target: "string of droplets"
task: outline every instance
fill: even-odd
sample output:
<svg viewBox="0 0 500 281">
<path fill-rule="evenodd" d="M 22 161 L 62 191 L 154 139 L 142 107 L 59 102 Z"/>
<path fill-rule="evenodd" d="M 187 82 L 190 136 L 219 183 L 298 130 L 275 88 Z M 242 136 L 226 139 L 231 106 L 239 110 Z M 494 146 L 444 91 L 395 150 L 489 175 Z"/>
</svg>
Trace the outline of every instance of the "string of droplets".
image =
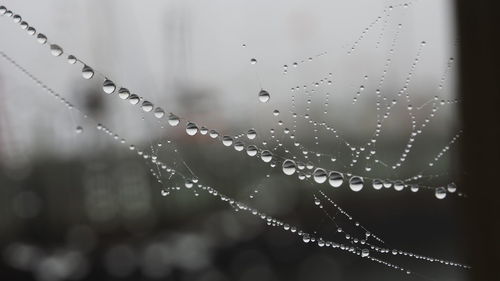
<svg viewBox="0 0 500 281">
<path fill-rule="evenodd" d="M 191 136 L 196 135 L 199 131 L 202 135 L 208 133 L 211 138 L 221 140 L 224 146 L 235 146 L 235 151 L 247 151 L 248 156 L 254 156 L 260 153 L 260 157 L 265 163 L 269 163 L 274 159 L 284 161 L 288 159 L 275 154 L 266 149 L 261 149 L 254 145 L 249 146 L 245 149 L 244 142 L 234 142 L 233 137 L 225 135 L 221 137 L 216 130 L 210 130 L 205 127 L 198 128 L 197 124 L 193 122 L 187 122 L 186 129 L 186 133 Z M 164 110 L 160 107 L 154 107 L 153 103 L 132 93 L 125 87 L 118 88 L 118 95 L 121 99 L 128 100 L 130 104 L 135 105 L 142 101 L 141 108 L 144 112 L 152 112 L 156 118 L 161 119 L 166 115 Z M 104 79 L 103 86 L 103 91 L 108 94 L 114 93 L 117 88 L 116 84 L 105 75 L 97 71 L 86 63 L 73 55 L 68 55 L 67 59 L 68 63 L 73 64 L 80 63 L 83 65 L 82 70 L 82 77 L 87 80 L 93 78 L 95 74 L 100 76 Z M 370 177 L 354 176 L 349 173 L 345 173 L 333 171 L 329 173 L 335 178 L 343 177 L 342 173 L 352 178 L 349 181 L 349 186 L 353 191 L 357 191 L 361 190 L 365 179 L 372 180 L 376 179 Z M 37 40 L 41 45 L 49 45 L 51 54 L 56 57 L 60 57 L 63 53 L 63 48 L 56 44 L 50 43 L 47 37 L 43 33 L 38 33 Z M 326 169 L 318 167 L 313 171 L 313 178 L 317 184 L 325 182 L 316 180 L 326 173 Z M 172 126 L 177 126 L 180 122 L 181 118 L 171 112 L 168 118 L 168 123 Z M 311 178 L 310 174 L 299 174 L 298 179 Z M 13 22 L 20 23 L 21 16 L 15 14 Z M 434 190 L 439 187 L 422 186 L 422 188 Z M 5 13 L 0 12 L 0 15 L 9 15 L 5 7 Z M 315 167 L 311 164 L 308 164 L 308 169 Z M 276 166 L 275 160 L 270 165 Z M 351 147 L 352 151 L 356 152 L 355 148 Z M 391 180 L 390 181 L 396 182 L 399 180 Z M 324 126 L 327 124 L 320 123 Z"/>
<path fill-rule="evenodd" d="M 220 194 L 214 189 L 208 188 L 199 184 L 197 185 L 203 190 L 207 190 L 215 195 L 219 194 L 219 196 L 223 201 L 227 201 L 232 205 L 237 207 L 240 209 L 244 209 L 251 210 L 252 214 L 259 214 L 262 219 L 266 219 L 267 223 L 273 225 L 283 225 L 283 223 L 272 218 L 258 213 L 258 211 L 253 209 L 247 209 L 243 203 L 237 202 Z M 172 175 L 176 174 L 182 177 L 186 182 L 185 187 L 189 189 L 199 180 L 196 179 L 189 179 L 181 173 L 177 172 L 173 169 L 169 168 L 164 164 L 159 161 L 155 155 L 152 156 L 145 154 L 141 151 L 137 151 L 137 154 L 145 159 L 151 159 L 152 163 L 164 170 L 172 176 Z M 11 59 L 2 52 L 2 57 L 6 58 L 34 81 L 63 102 L 70 108 L 73 108 L 73 105 L 42 83 L 32 75 Z M 118 135 L 114 133 L 103 125 L 97 125 L 97 128 L 116 140 L 120 140 L 121 143 L 125 143 L 125 139 L 120 139 Z M 400 269 L 398 266 L 394 266 L 388 263 L 384 262 L 372 257 L 369 258 L 375 261 L 378 261 L 395 268 Z M 342 249 L 342 244 L 339 247 L 343 250 L 347 250 L 350 252 L 355 252 L 352 247 L 348 249 L 347 248 Z M 324 244 L 328 245 L 328 241 L 322 245 L 322 242 L 318 242 L 318 246 L 324 246 Z M 135 150 L 135 145 L 129 145 L 130 150 Z M 108 84 L 103 86 L 103 90 L 106 92 L 105 87 L 113 87 Z M 288 228 L 293 231 L 294 227 L 289 228 L 284 224 L 285 231 Z M 206 134 L 208 130 L 203 130 L 203 128 L 199 130 L 206 132 L 201 134 Z M 362 251 L 355 253 L 363 256 Z M 188 126 L 187 130 L 196 130 Z M 331 246 L 335 248 L 335 244 L 332 242 Z M 147 109 L 143 111 L 150 112 Z M 454 265 L 454 262 L 449 264 Z M 149 105 L 145 106 L 149 108 Z M 157 177 L 160 183 L 160 179 Z"/>
</svg>

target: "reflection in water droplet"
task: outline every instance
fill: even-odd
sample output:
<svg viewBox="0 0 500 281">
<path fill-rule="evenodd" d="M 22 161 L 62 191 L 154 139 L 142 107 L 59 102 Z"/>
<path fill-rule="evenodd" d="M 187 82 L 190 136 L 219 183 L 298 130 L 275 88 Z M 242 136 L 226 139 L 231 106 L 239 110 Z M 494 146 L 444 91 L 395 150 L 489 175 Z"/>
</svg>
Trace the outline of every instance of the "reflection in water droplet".
<svg viewBox="0 0 500 281">
<path fill-rule="evenodd" d="M 92 68 L 86 65 L 84 65 L 84 67 L 82 69 L 82 77 L 85 79 L 90 79 L 94 76 L 94 72 Z"/>
<path fill-rule="evenodd" d="M 259 101 L 263 103 L 267 103 L 270 99 L 270 94 L 265 90 L 261 90 L 259 93 L 258 98 L 259 96 Z"/>
<path fill-rule="evenodd" d="M 116 88 L 115 84 L 111 81 L 111 80 L 107 79 L 103 82 L 103 84 L 102 88 L 105 93 L 110 94 L 114 92 Z"/>
<path fill-rule="evenodd" d="M 178 125 L 180 121 L 178 116 L 177 116 L 172 113 L 170 113 L 168 120 L 169 125 L 174 127 Z"/>
<path fill-rule="evenodd" d="M 58 56 L 62 55 L 63 51 L 61 47 L 55 44 L 51 44 L 50 47 L 51 54 L 54 56 Z"/>
<path fill-rule="evenodd" d="M 363 180 L 362 178 L 357 176 L 354 176 L 350 178 L 349 182 L 349 186 L 351 190 L 356 192 L 360 191 L 363 187 Z"/>
<path fill-rule="evenodd" d="M 289 159 L 288 159 L 284 161 L 282 165 L 282 169 L 285 175 L 292 175 L 295 173 L 296 169 L 296 165 L 294 161 Z"/>
<path fill-rule="evenodd" d="M 149 112 L 153 110 L 153 106 L 154 107 L 152 103 L 148 101 L 143 101 L 142 106 L 141 104 L 141 109 L 145 112 Z"/>
<path fill-rule="evenodd" d="M 332 171 L 331 173 L 330 171 L 328 178 L 329 184 L 333 187 L 339 187 L 342 185 L 343 181 L 343 176 L 342 174 L 338 172 Z"/>
</svg>

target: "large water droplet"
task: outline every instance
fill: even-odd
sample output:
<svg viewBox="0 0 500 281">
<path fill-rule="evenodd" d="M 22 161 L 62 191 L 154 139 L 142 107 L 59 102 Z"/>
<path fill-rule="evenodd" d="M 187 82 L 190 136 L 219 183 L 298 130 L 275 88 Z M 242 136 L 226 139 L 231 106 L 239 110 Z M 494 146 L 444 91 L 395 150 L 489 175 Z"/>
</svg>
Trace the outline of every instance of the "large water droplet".
<svg viewBox="0 0 500 281">
<path fill-rule="evenodd" d="M 288 159 L 284 161 L 282 165 L 282 169 L 285 175 L 292 175 L 295 173 L 296 169 L 296 163 L 292 160 Z"/>
<path fill-rule="evenodd" d="M 165 113 L 165 112 L 162 108 L 158 107 L 156 108 L 155 108 L 154 112 L 154 116 L 159 119 L 164 117 Z"/>
<path fill-rule="evenodd" d="M 177 116 L 172 113 L 170 113 L 168 120 L 169 125 L 173 126 L 173 127 L 178 125 L 180 121 L 178 116 Z"/>
<path fill-rule="evenodd" d="M 135 95 L 136 94 L 132 94 L 130 95 L 128 100 L 130 104 L 134 105 L 138 104 L 140 100 L 139 96 Z"/>
<path fill-rule="evenodd" d="M 250 139 L 255 139 L 257 135 L 256 131 L 253 129 L 249 129 L 251 130 L 248 130 L 247 134 L 247 138 Z"/>
<path fill-rule="evenodd" d="M 59 46 L 55 44 L 51 44 L 50 47 L 51 54 L 54 56 L 58 56 L 62 55 L 63 51 L 63 49 Z"/>
<path fill-rule="evenodd" d="M 143 101 L 142 106 L 141 104 L 141 109 L 145 112 L 149 112 L 153 110 L 153 106 L 154 107 L 152 103 L 148 101 Z"/>
<path fill-rule="evenodd" d="M 196 124 L 191 122 L 188 122 L 186 128 L 186 133 L 191 136 L 193 136 L 198 132 L 198 128 Z"/>
<path fill-rule="evenodd" d="M 37 39 L 38 43 L 42 44 L 42 45 L 46 43 L 47 42 L 47 38 L 44 34 L 40 33 L 37 35 Z"/>
<path fill-rule="evenodd" d="M 260 102 L 265 103 L 267 103 L 270 99 L 270 94 L 265 90 L 261 90 L 259 93 L 258 97 Z"/>
<path fill-rule="evenodd" d="M 356 192 L 360 191 L 363 187 L 363 180 L 362 178 L 357 176 L 354 176 L 350 178 L 349 182 L 349 186 L 351 190 Z"/>
<path fill-rule="evenodd" d="M 327 179 L 327 172 L 322 168 L 316 168 L 313 173 L 313 178 L 315 182 L 320 184 L 324 183 Z"/>
<path fill-rule="evenodd" d="M 233 141 L 232 137 L 228 136 L 224 136 L 223 135 L 222 140 L 223 145 L 228 147 L 232 145 L 233 143 Z"/>
<path fill-rule="evenodd" d="M 265 162 L 267 163 L 271 161 L 272 159 L 272 154 L 271 152 L 267 150 L 263 150 L 261 153 L 261 159 Z"/>
<path fill-rule="evenodd" d="M 402 181 L 398 180 L 399 181 L 395 181 L 394 184 L 394 188 L 396 191 L 400 191 L 404 189 L 404 183 Z"/>
<path fill-rule="evenodd" d="M 92 68 L 86 65 L 84 65 L 84 67 L 82 69 L 82 77 L 85 79 L 90 79 L 94 76 L 94 72 Z"/>
<path fill-rule="evenodd" d="M 248 155 L 252 157 L 256 155 L 258 151 L 257 147 L 253 145 L 249 145 L 246 150 L 247 154 Z"/>
<path fill-rule="evenodd" d="M 374 179 L 372 183 L 374 189 L 379 190 L 383 187 L 383 182 L 379 179 Z"/>
<path fill-rule="evenodd" d="M 102 88 L 105 93 L 110 94 L 114 92 L 116 88 L 116 87 L 112 80 L 106 79 L 105 80 L 103 83 L 103 84 Z"/>
<path fill-rule="evenodd" d="M 333 172 L 330 172 L 328 178 L 329 184 L 333 187 L 339 187 L 342 185 L 343 181 L 343 175 L 340 173 L 335 171 L 331 171 Z"/>
<path fill-rule="evenodd" d="M 125 99 L 129 98 L 130 94 L 129 90 L 126 88 L 120 88 L 118 91 L 118 95 L 120 99 L 127 100 Z"/>
<path fill-rule="evenodd" d="M 446 193 L 446 189 L 443 187 L 439 187 L 435 189 L 435 197 L 438 199 L 443 199 L 445 198 L 447 194 Z"/>
</svg>

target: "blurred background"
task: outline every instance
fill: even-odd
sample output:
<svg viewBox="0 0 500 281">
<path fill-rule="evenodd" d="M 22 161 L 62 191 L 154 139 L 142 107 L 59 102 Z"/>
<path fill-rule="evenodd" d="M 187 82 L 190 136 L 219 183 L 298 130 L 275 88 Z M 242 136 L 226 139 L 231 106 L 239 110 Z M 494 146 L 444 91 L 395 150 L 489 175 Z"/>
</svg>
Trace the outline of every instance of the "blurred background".
<svg viewBox="0 0 500 281">
<path fill-rule="evenodd" d="M 10 280 L 302 280 L 469 280 L 467 270 L 395 256 L 388 259 L 416 273 L 410 275 L 344 252 L 303 243 L 297 235 L 275 228 L 248 214 L 237 212 L 209 195 L 180 188 L 163 197 L 160 190 L 185 184 L 175 179 L 159 184 L 151 172 L 153 166 L 128 150 L 129 143 L 148 154 L 153 148 L 159 159 L 217 189 L 268 214 L 329 239 L 340 239 L 335 226 L 314 203 L 311 189 L 322 189 L 352 216 L 387 242 L 387 247 L 468 264 L 464 246 L 463 198 L 451 196 L 439 201 L 430 190 L 395 192 L 392 188 L 375 191 L 368 182 L 360 193 L 351 192 L 345 183 L 339 190 L 286 176 L 277 168 L 220 144 L 206 136 L 187 136 L 184 127 L 189 120 L 229 136 L 238 136 L 252 128 L 257 131 L 256 144 L 266 140 L 272 149 L 277 138 L 301 159 L 326 168 L 376 178 L 404 179 L 419 174 L 427 176 L 417 182 L 434 187 L 454 182 L 460 187 L 459 155 L 453 145 L 438 161 L 432 161 L 460 129 L 456 102 L 456 40 L 453 1 L 370 1 L 147 1 L 8 1 L 1 2 L 65 50 L 61 57 L 55 57 L 9 18 L 0 17 L 0 50 L 88 115 L 88 119 L 63 105 L 3 58 L 0 64 L 0 278 Z M 318 131 L 309 119 L 292 117 L 294 112 L 334 126 L 345 142 L 363 148 L 372 136 L 377 124 L 376 88 L 387 98 L 382 104 L 392 103 L 411 72 L 408 90 L 413 108 L 420 108 L 414 117 L 420 125 L 431 113 L 433 101 L 440 108 L 416 141 L 401 167 L 391 169 L 400 159 L 412 131 L 405 96 L 393 108 L 377 141 L 377 158 L 385 165 L 362 160 L 352 165 L 352 154 L 332 132 Z M 81 78 L 81 64 L 71 65 L 65 60 L 71 53 L 123 87 L 182 117 L 180 126 L 173 127 L 112 94 L 102 93 L 102 76 L 87 81 Z M 308 149 L 326 154 L 309 158 L 285 136 L 284 128 L 295 128 L 295 139 Z M 95 129 L 100 122 L 124 139 L 125 145 Z M 257 97 L 261 88 L 270 92 L 271 100 L 262 104 Z M 308 91 L 290 91 L 297 86 Z"/>
</svg>

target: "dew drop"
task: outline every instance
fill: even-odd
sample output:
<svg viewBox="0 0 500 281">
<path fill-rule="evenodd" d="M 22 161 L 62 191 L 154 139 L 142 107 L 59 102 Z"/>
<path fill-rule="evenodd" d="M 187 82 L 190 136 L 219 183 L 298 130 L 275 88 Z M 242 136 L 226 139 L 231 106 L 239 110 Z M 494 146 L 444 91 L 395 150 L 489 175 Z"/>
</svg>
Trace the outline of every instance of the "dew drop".
<svg viewBox="0 0 500 281">
<path fill-rule="evenodd" d="M 280 114 L 279 110 L 275 109 L 273 112 L 274 117 L 275 116 L 278 116 Z"/>
<path fill-rule="evenodd" d="M 203 126 L 200 128 L 200 134 L 205 135 L 208 133 L 208 128 L 207 128 Z"/>
<path fill-rule="evenodd" d="M 154 107 L 152 103 L 148 101 L 143 101 L 141 105 L 141 109 L 145 112 L 149 112 L 153 110 L 153 106 Z"/>
<path fill-rule="evenodd" d="M 457 188 L 457 187 L 455 183 L 449 183 L 447 187 L 448 192 L 452 193 L 456 192 Z"/>
<path fill-rule="evenodd" d="M 284 161 L 282 165 L 282 169 L 285 175 L 292 175 L 295 173 L 296 169 L 296 163 L 292 160 L 288 159 Z"/>
<path fill-rule="evenodd" d="M 244 148 L 244 143 L 240 141 L 238 141 L 234 143 L 234 149 L 237 151 L 242 151 Z"/>
<path fill-rule="evenodd" d="M 75 130 L 75 131 L 77 134 L 81 134 L 83 132 L 83 128 L 81 126 L 77 126 Z"/>
<path fill-rule="evenodd" d="M 196 124 L 191 122 L 188 122 L 186 128 L 186 133 L 191 136 L 197 135 L 195 134 L 198 132 L 198 128 Z"/>
<path fill-rule="evenodd" d="M 70 64 L 75 64 L 77 62 L 77 58 L 73 55 L 69 55 L 67 58 L 67 62 Z"/>
<path fill-rule="evenodd" d="M 418 192 L 419 188 L 420 187 L 416 184 L 412 184 L 410 187 L 410 190 L 413 192 Z"/>
<path fill-rule="evenodd" d="M 120 88 L 118 91 L 118 95 L 120 99 L 127 100 L 125 99 L 129 98 L 130 94 L 129 90 L 126 88 Z"/>
<path fill-rule="evenodd" d="M 369 250 L 367 249 L 362 249 L 361 254 L 362 257 L 368 257 L 369 255 Z"/>
<path fill-rule="evenodd" d="M 401 181 L 395 181 L 394 184 L 394 188 L 396 191 L 400 191 L 404 189 L 404 183 Z"/>
<path fill-rule="evenodd" d="M 381 180 L 379 179 L 375 179 L 372 181 L 372 185 L 375 190 L 380 190 L 383 186 L 383 184 Z"/>
<path fill-rule="evenodd" d="M 169 125 L 173 127 L 177 126 L 178 125 L 180 121 L 179 117 L 175 115 L 172 113 L 170 113 L 168 120 Z"/>
<path fill-rule="evenodd" d="M 222 138 L 222 142 L 224 146 L 228 147 L 232 145 L 233 143 L 233 141 L 232 137 L 228 136 L 223 136 Z"/>
<path fill-rule="evenodd" d="M 131 95 L 130 95 L 129 99 L 129 103 L 133 105 L 135 105 L 139 103 L 140 99 L 137 95 L 133 94 Z"/>
<path fill-rule="evenodd" d="M 258 62 L 257 61 L 255 58 L 252 58 L 250 61 L 251 64 L 254 65 Z"/>
<path fill-rule="evenodd" d="M 255 139 L 257 135 L 256 131 L 254 130 L 256 129 L 251 129 L 249 130 L 248 130 L 247 134 L 247 138 L 253 140 L 251 139 Z"/>
<path fill-rule="evenodd" d="M 165 112 L 162 108 L 158 107 L 156 108 L 155 108 L 154 112 L 154 116 L 159 119 L 163 118 L 165 114 Z"/>
<path fill-rule="evenodd" d="M 94 76 L 94 72 L 92 68 L 86 65 L 84 65 L 84 67 L 82 69 L 82 77 L 85 79 L 90 79 Z"/>
<path fill-rule="evenodd" d="M 272 154 L 271 152 L 267 150 L 263 150 L 261 153 L 261 159 L 265 162 L 267 163 L 271 161 L 272 159 Z"/>
<path fill-rule="evenodd" d="M 37 35 L 37 39 L 38 43 L 43 44 L 41 45 L 46 44 L 47 40 L 47 38 L 44 34 L 40 33 Z"/>
<path fill-rule="evenodd" d="M 316 168 L 313 173 L 313 178 L 315 182 L 320 184 L 324 183 L 327 179 L 327 172 L 322 168 Z"/>
<path fill-rule="evenodd" d="M 249 145 L 246 150 L 247 154 L 248 155 L 252 157 L 256 155 L 257 155 L 258 150 L 256 146 L 252 145 Z"/>
<path fill-rule="evenodd" d="M 332 171 L 331 173 L 330 171 L 328 178 L 329 184 L 333 187 L 339 187 L 342 185 L 343 181 L 343 176 L 342 174 L 338 172 Z"/>
<path fill-rule="evenodd" d="M 50 47 L 50 51 L 52 55 L 57 57 L 58 56 L 62 55 L 63 51 L 63 49 L 59 46 L 55 44 L 51 44 Z"/>
<path fill-rule="evenodd" d="M 209 135 L 210 137 L 214 139 L 218 137 L 219 136 L 218 132 L 214 130 L 210 130 Z"/>
<path fill-rule="evenodd" d="M 357 176 L 354 176 L 350 178 L 349 182 L 349 186 L 351 190 L 356 192 L 360 191 L 363 187 L 363 180 L 362 178 Z"/>
<path fill-rule="evenodd" d="M 104 80 L 102 88 L 103 90 L 106 94 L 110 94 L 114 92 L 116 88 L 115 84 L 111 80 L 107 79 Z"/>
<path fill-rule="evenodd" d="M 270 99 L 270 94 L 265 90 L 261 90 L 259 93 L 258 97 L 260 102 L 265 103 L 267 103 Z"/>
<path fill-rule="evenodd" d="M 435 189 L 435 197 L 438 199 L 443 199 L 445 198 L 447 194 L 446 193 L 446 189 L 443 187 L 439 187 Z"/>
</svg>

